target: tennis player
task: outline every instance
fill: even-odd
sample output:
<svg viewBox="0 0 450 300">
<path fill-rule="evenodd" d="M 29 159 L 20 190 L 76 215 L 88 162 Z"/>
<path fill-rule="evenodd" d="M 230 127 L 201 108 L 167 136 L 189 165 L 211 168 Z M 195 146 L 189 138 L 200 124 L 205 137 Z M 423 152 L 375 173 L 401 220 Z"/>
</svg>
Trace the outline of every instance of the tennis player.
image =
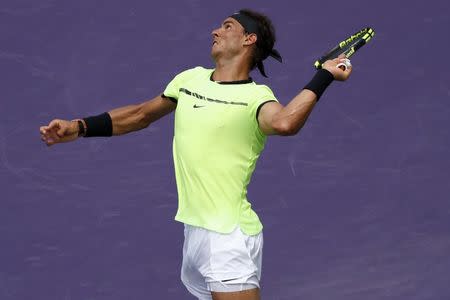
<svg viewBox="0 0 450 300">
<path fill-rule="evenodd" d="M 263 62 L 269 55 L 281 62 L 281 55 L 274 49 L 275 39 L 274 27 L 268 17 L 250 10 L 241 10 L 225 19 L 221 26 L 212 32 L 212 42 L 211 55 L 215 63 L 215 69 L 198 67 L 181 72 L 168 84 L 163 93 L 148 101 L 115 109 L 99 115 L 70 121 L 57 119 L 40 128 L 41 138 L 48 146 L 75 140 L 80 137 L 107 136 L 120 135 L 143 129 L 162 117 L 175 111 L 175 124 L 173 146 L 173 155 L 179 202 L 175 219 L 184 223 L 184 240 L 181 279 L 188 291 L 199 299 L 230 300 L 249 300 L 260 299 L 260 287 L 263 241 L 262 225 L 247 198 L 247 187 L 268 135 L 288 136 L 298 134 L 322 94 L 333 80 L 344 81 L 350 76 L 351 66 L 345 57 L 327 61 L 306 86 L 285 106 L 281 105 L 269 87 L 255 83 L 248 74 L 256 68 L 266 77 Z M 346 64 L 346 71 L 336 67 L 340 63 Z"/>
</svg>

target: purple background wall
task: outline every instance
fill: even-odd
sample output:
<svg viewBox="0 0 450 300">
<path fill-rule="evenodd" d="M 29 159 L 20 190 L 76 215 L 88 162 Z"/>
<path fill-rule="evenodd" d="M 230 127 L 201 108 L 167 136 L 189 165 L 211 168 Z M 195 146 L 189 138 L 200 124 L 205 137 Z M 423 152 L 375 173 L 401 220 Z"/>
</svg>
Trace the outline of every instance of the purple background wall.
<svg viewBox="0 0 450 300">
<path fill-rule="evenodd" d="M 120 106 L 145 100 L 159 94 L 178 71 L 198 65 L 212 66 L 209 54 L 211 41 L 210 33 L 227 15 L 244 6 L 267 13 L 272 18 L 278 33 L 278 48 L 284 57 L 284 65 L 267 60 L 268 80 L 253 74 L 256 81 L 270 85 L 282 103 L 287 103 L 313 75 L 313 61 L 341 39 L 365 26 L 373 26 L 377 32 L 374 40 L 353 57 L 354 71 L 349 82 L 333 84 L 314 111 L 303 131 L 295 137 L 271 137 L 256 170 L 250 189 L 250 197 L 265 226 L 265 246 L 262 293 L 264 299 L 437 299 L 450 299 L 450 190 L 449 67 L 448 62 L 450 6 L 447 1 L 243 1 L 66 1 L 0 0 L 0 9 L 0 198 L 0 300 L 35 299 L 39 300 L 192 299 L 179 280 L 183 225 L 173 221 L 177 203 L 171 153 L 173 128 L 171 116 L 140 132 L 110 139 L 88 139 L 48 148 L 39 139 L 38 128 L 54 118 L 74 118 L 99 113 Z"/>
</svg>

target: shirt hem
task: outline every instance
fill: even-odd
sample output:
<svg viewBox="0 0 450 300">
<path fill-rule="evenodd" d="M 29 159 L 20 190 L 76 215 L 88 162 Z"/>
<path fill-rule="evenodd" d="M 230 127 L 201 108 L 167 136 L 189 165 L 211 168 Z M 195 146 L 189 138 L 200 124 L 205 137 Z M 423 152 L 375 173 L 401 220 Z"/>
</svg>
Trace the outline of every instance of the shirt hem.
<svg viewBox="0 0 450 300">
<path fill-rule="evenodd" d="M 199 223 L 195 222 L 176 216 L 174 219 L 179 222 L 189 225 L 197 227 L 200 227 L 205 229 L 223 234 L 229 234 L 233 232 L 236 228 L 237 227 L 239 227 L 244 234 L 250 236 L 256 235 L 263 231 L 263 226 L 260 222 L 256 227 L 258 228 L 255 230 L 253 230 L 243 227 L 242 224 L 237 222 L 232 225 L 230 230 L 221 230 L 217 227 L 206 224 Z M 228 229 L 228 225 L 227 228 Z"/>
</svg>

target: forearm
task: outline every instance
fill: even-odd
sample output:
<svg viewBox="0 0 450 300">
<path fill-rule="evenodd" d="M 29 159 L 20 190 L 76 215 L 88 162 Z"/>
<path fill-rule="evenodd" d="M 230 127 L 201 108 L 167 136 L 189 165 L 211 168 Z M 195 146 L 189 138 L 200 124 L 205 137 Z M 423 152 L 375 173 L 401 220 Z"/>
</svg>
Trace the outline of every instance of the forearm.
<svg viewBox="0 0 450 300">
<path fill-rule="evenodd" d="M 99 115 L 81 119 L 84 125 L 84 135 L 82 131 L 81 134 L 86 137 L 101 136 L 121 135 L 146 128 L 155 121 L 175 110 L 177 104 L 168 100 L 159 95 L 152 99 L 139 104 L 124 106 Z"/>
<path fill-rule="evenodd" d="M 142 104 L 138 104 L 134 105 L 130 105 L 114 109 L 108 112 L 112 120 L 112 123 L 113 135 L 122 135 L 131 132 L 140 130 L 149 126 L 150 122 L 142 111 Z"/>
<path fill-rule="evenodd" d="M 299 94 L 290 101 L 288 105 L 279 110 L 273 117 L 272 121 L 274 127 L 282 130 L 277 133 L 284 135 L 292 135 L 297 134 L 304 125 L 315 105 L 325 90 L 331 83 L 334 79 L 333 75 L 327 70 L 319 70 Z"/>
<path fill-rule="evenodd" d="M 272 120 L 274 128 L 283 128 L 279 131 L 284 135 L 293 135 L 298 133 L 300 129 L 304 126 L 317 101 L 317 95 L 310 90 L 304 89 L 296 96 L 284 107 L 280 111 L 274 115 Z"/>
</svg>

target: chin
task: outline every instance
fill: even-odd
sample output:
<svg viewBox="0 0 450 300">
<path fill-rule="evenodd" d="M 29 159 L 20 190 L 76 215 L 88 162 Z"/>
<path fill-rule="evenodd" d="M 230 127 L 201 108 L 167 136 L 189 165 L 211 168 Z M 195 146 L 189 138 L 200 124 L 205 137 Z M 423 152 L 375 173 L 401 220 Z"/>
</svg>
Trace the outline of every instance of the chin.
<svg viewBox="0 0 450 300">
<path fill-rule="evenodd" d="M 219 55 L 219 51 L 215 50 L 217 49 L 212 48 L 210 54 L 211 57 L 215 62 L 216 60 Z"/>
</svg>

